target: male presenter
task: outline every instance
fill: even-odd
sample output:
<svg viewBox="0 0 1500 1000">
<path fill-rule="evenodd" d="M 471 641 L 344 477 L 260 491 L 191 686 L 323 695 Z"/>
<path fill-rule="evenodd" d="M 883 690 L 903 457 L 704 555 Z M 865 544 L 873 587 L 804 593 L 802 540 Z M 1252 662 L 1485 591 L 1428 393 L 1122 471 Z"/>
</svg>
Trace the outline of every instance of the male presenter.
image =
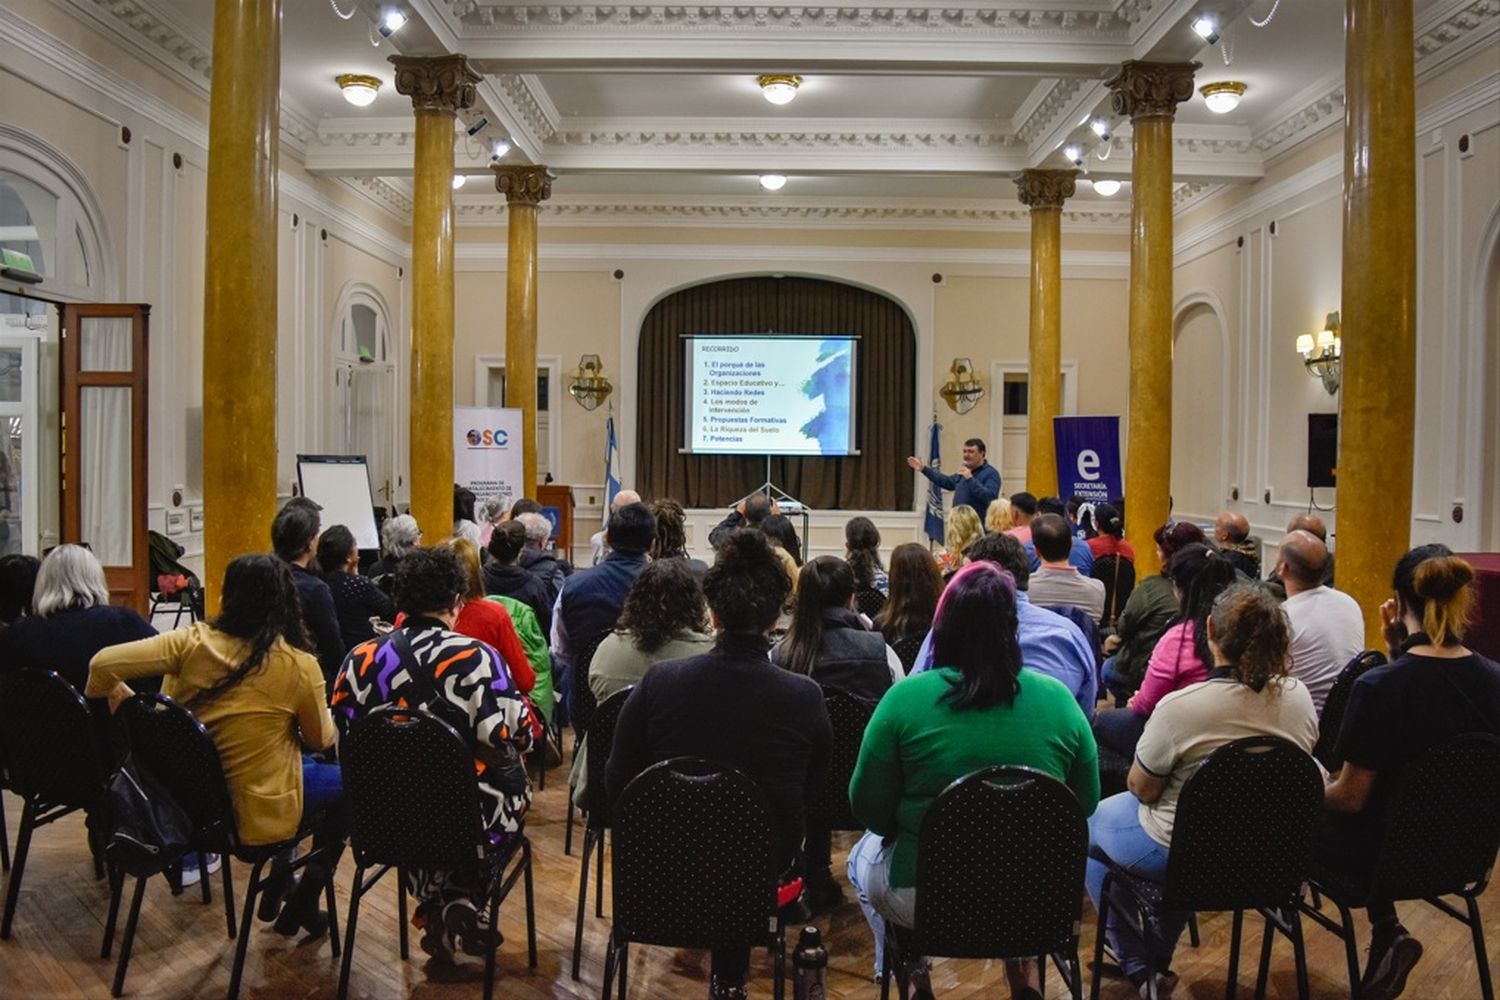
<svg viewBox="0 0 1500 1000">
<path fill-rule="evenodd" d="M 995 467 L 987 463 L 985 443 L 981 439 L 972 438 L 963 443 L 962 464 L 956 474 L 946 475 L 933 469 L 916 456 L 907 458 L 907 465 L 944 489 L 954 491 L 953 506 L 966 505 L 974 509 L 982 523 L 990 503 L 999 497 L 1001 486 L 1001 476 Z"/>
</svg>

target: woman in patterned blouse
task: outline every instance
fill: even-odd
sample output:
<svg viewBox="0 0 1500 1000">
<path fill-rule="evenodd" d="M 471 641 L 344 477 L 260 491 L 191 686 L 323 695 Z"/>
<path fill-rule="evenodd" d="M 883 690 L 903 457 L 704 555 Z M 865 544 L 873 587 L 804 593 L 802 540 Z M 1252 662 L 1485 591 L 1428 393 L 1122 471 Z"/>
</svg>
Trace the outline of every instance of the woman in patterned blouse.
<svg viewBox="0 0 1500 1000">
<path fill-rule="evenodd" d="M 499 654 L 488 643 L 453 632 L 466 587 L 465 572 L 455 552 L 446 548 L 419 548 L 404 557 L 395 575 L 395 605 L 405 616 L 402 628 L 355 647 L 348 655 L 331 699 L 334 716 L 345 728 L 374 709 L 393 704 L 422 707 L 488 746 L 502 750 L 507 743 L 524 753 L 532 743 L 523 698 Z M 409 889 L 419 901 L 413 923 L 423 930 L 422 949 L 437 959 L 451 960 L 455 944 L 471 955 L 483 955 L 498 942 L 484 905 L 489 889 L 483 868 L 477 864 L 469 870 L 409 870 Z M 521 768 L 517 788 L 484 759 L 490 755 L 476 752 L 481 812 L 490 836 L 496 843 L 521 831 L 531 792 Z"/>
</svg>

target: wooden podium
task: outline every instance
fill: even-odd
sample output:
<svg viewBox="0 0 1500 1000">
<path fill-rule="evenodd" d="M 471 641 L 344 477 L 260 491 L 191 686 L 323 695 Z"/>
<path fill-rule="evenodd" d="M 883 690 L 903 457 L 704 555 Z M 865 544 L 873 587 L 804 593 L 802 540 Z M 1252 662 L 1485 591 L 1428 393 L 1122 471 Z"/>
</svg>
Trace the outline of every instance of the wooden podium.
<svg viewBox="0 0 1500 1000">
<path fill-rule="evenodd" d="M 574 502 L 570 486 L 553 483 L 538 486 L 536 498 L 550 516 L 552 511 L 556 511 L 555 530 L 552 540 L 559 551 L 568 561 L 572 561 Z"/>
</svg>

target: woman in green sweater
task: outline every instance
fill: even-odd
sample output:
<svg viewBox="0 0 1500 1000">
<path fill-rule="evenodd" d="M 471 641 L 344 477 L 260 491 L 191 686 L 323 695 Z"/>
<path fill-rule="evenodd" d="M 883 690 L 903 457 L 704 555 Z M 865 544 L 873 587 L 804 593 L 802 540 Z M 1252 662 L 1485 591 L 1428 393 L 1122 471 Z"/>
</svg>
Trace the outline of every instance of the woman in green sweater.
<svg viewBox="0 0 1500 1000">
<path fill-rule="evenodd" d="M 996 765 L 1032 766 L 1065 782 L 1075 792 L 1086 815 L 1092 813 L 1099 799 L 1097 750 L 1088 722 L 1070 691 L 1060 681 L 1023 668 L 1018 639 L 1014 577 L 991 562 L 967 565 L 954 576 L 939 602 L 933 629 L 935 668 L 896 685 L 882 698 L 866 730 L 850 786 L 852 811 L 869 829 L 849 855 L 848 873 L 874 934 L 876 971 L 882 966 L 885 919 L 910 928 L 914 919 L 918 832 L 927 807 L 949 784 L 979 769 Z M 1013 997 L 1040 997 L 1034 962 L 1007 964 Z M 918 1000 L 932 997 L 924 964 L 911 970 Z"/>
</svg>

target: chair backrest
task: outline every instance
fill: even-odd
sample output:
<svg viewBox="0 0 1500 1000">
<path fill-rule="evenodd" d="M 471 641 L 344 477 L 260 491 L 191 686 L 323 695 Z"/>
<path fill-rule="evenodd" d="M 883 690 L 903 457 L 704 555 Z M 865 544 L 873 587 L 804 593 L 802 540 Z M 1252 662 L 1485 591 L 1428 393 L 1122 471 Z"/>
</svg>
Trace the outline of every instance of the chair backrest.
<svg viewBox="0 0 1500 1000">
<path fill-rule="evenodd" d="M 1102 649 L 1102 641 L 1098 624 L 1086 610 L 1072 605 L 1045 605 L 1046 609 L 1067 618 L 1079 627 L 1094 654 L 1096 666 L 1100 660 Z"/>
<path fill-rule="evenodd" d="M 914 666 L 926 633 L 912 633 L 898 638 L 891 645 L 901 662 L 906 673 L 910 673 Z"/>
<path fill-rule="evenodd" d="M 599 646 L 610 633 L 606 632 L 590 638 L 582 647 L 572 666 L 572 680 L 573 688 L 571 706 L 571 719 L 576 735 L 581 736 L 586 733 L 593 713 L 597 706 L 597 701 L 589 686 L 589 672 L 592 660 Z"/>
<path fill-rule="evenodd" d="M 95 806 L 112 769 L 100 742 L 99 731 L 83 697 L 56 672 L 26 669 L 0 677 L 0 739 L 4 740 L 11 785 L 17 793 L 49 804 L 88 808 Z"/>
<path fill-rule="evenodd" d="M 1397 900 L 1441 896 L 1472 886 L 1484 889 L 1500 846 L 1500 738 L 1486 733 L 1469 733 L 1440 744 L 1401 771 L 1387 808 L 1385 832 L 1373 890 L 1382 898 Z"/>
<path fill-rule="evenodd" d="M 865 827 L 855 819 L 851 809 L 848 790 L 865 731 L 875 708 L 875 703 L 855 696 L 839 688 L 823 686 L 824 701 L 833 730 L 833 738 L 826 778 L 817 799 L 808 806 L 808 822 L 810 826 L 825 826 L 831 830 L 861 830 Z"/>
<path fill-rule="evenodd" d="M 116 713 L 116 723 L 124 732 L 134 761 L 157 782 L 183 810 L 200 834 L 220 829 L 232 844 L 236 833 L 231 800 L 217 749 L 206 729 L 186 708 L 163 694 L 137 694 L 122 705 Z"/>
<path fill-rule="evenodd" d="M 860 613 L 872 619 L 882 611 L 886 602 L 886 595 L 874 588 L 860 588 L 854 595 L 855 609 Z"/>
<path fill-rule="evenodd" d="M 774 821 L 765 794 L 749 777 L 729 766 L 700 758 L 678 757 L 652 765 L 630 782 L 615 805 L 613 824 L 613 900 L 616 930 L 627 940 L 687 948 L 708 948 L 763 943 L 777 908 L 777 873 Z"/>
<path fill-rule="evenodd" d="M 634 689 L 633 685 L 614 693 L 597 706 L 590 721 L 587 736 L 587 808 L 589 826 L 602 827 L 610 826 L 609 801 L 606 785 L 606 771 L 613 744 L 616 725 L 621 710 Z"/>
<path fill-rule="evenodd" d="M 484 835 L 474 757 L 465 739 L 448 724 L 425 711 L 385 706 L 354 722 L 339 746 L 350 844 L 357 862 L 364 866 L 387 864 L 401 867 L 445 870 L 472 865 Z"/>
<path fill-rule="evenodd" d="M 1088 841 L 1087 820 L 1073 792 L 1055 778 L 1028 767 L 995 766 L 976 771 L 949 785 L 931 804 L 921 822 L 913 948 L 922 955 L 987 958 L 1035 956 L 1069 948 L 1077 938 Z"/>
<path fill-rule="evenodd" d="M 1338 674 L 1325 699 L 1320 718 L 1319 736 L 1312 753 L 1327 769 L 1336 770 L 1342 762 L 1337 759 L 1336 752 L 1344 715 L 1355 681 L 1368 670 L 1387 663 L 1385 654 L 1377 650 L 1365 650 L 1354 657 Z"/>
<path fill-rule="evenodd" d="M 1109 553 L 1095 559 L 1091 573 L 1092 577 L 1105 583 L 1106 595 L 1102 624 L 1107 628 L 1114 625 L 1134 588 L 1136 581 L 1136 570 L 1133 561 L 1117 553 Z"/>
<path fill-rule="evenodd" d="M 1177 805 L 1167 872 L 1164 905 L 1170 909 L 1211 911 L 1283 906 L 1296 896 L 1307 872 L 1322 816 L 1323 779 L 1312 757 L 1295 745 L 1275 736 L 1243 737 L 1221 747 L 1205 758 L 1183 786 Z"/>
</svg>

